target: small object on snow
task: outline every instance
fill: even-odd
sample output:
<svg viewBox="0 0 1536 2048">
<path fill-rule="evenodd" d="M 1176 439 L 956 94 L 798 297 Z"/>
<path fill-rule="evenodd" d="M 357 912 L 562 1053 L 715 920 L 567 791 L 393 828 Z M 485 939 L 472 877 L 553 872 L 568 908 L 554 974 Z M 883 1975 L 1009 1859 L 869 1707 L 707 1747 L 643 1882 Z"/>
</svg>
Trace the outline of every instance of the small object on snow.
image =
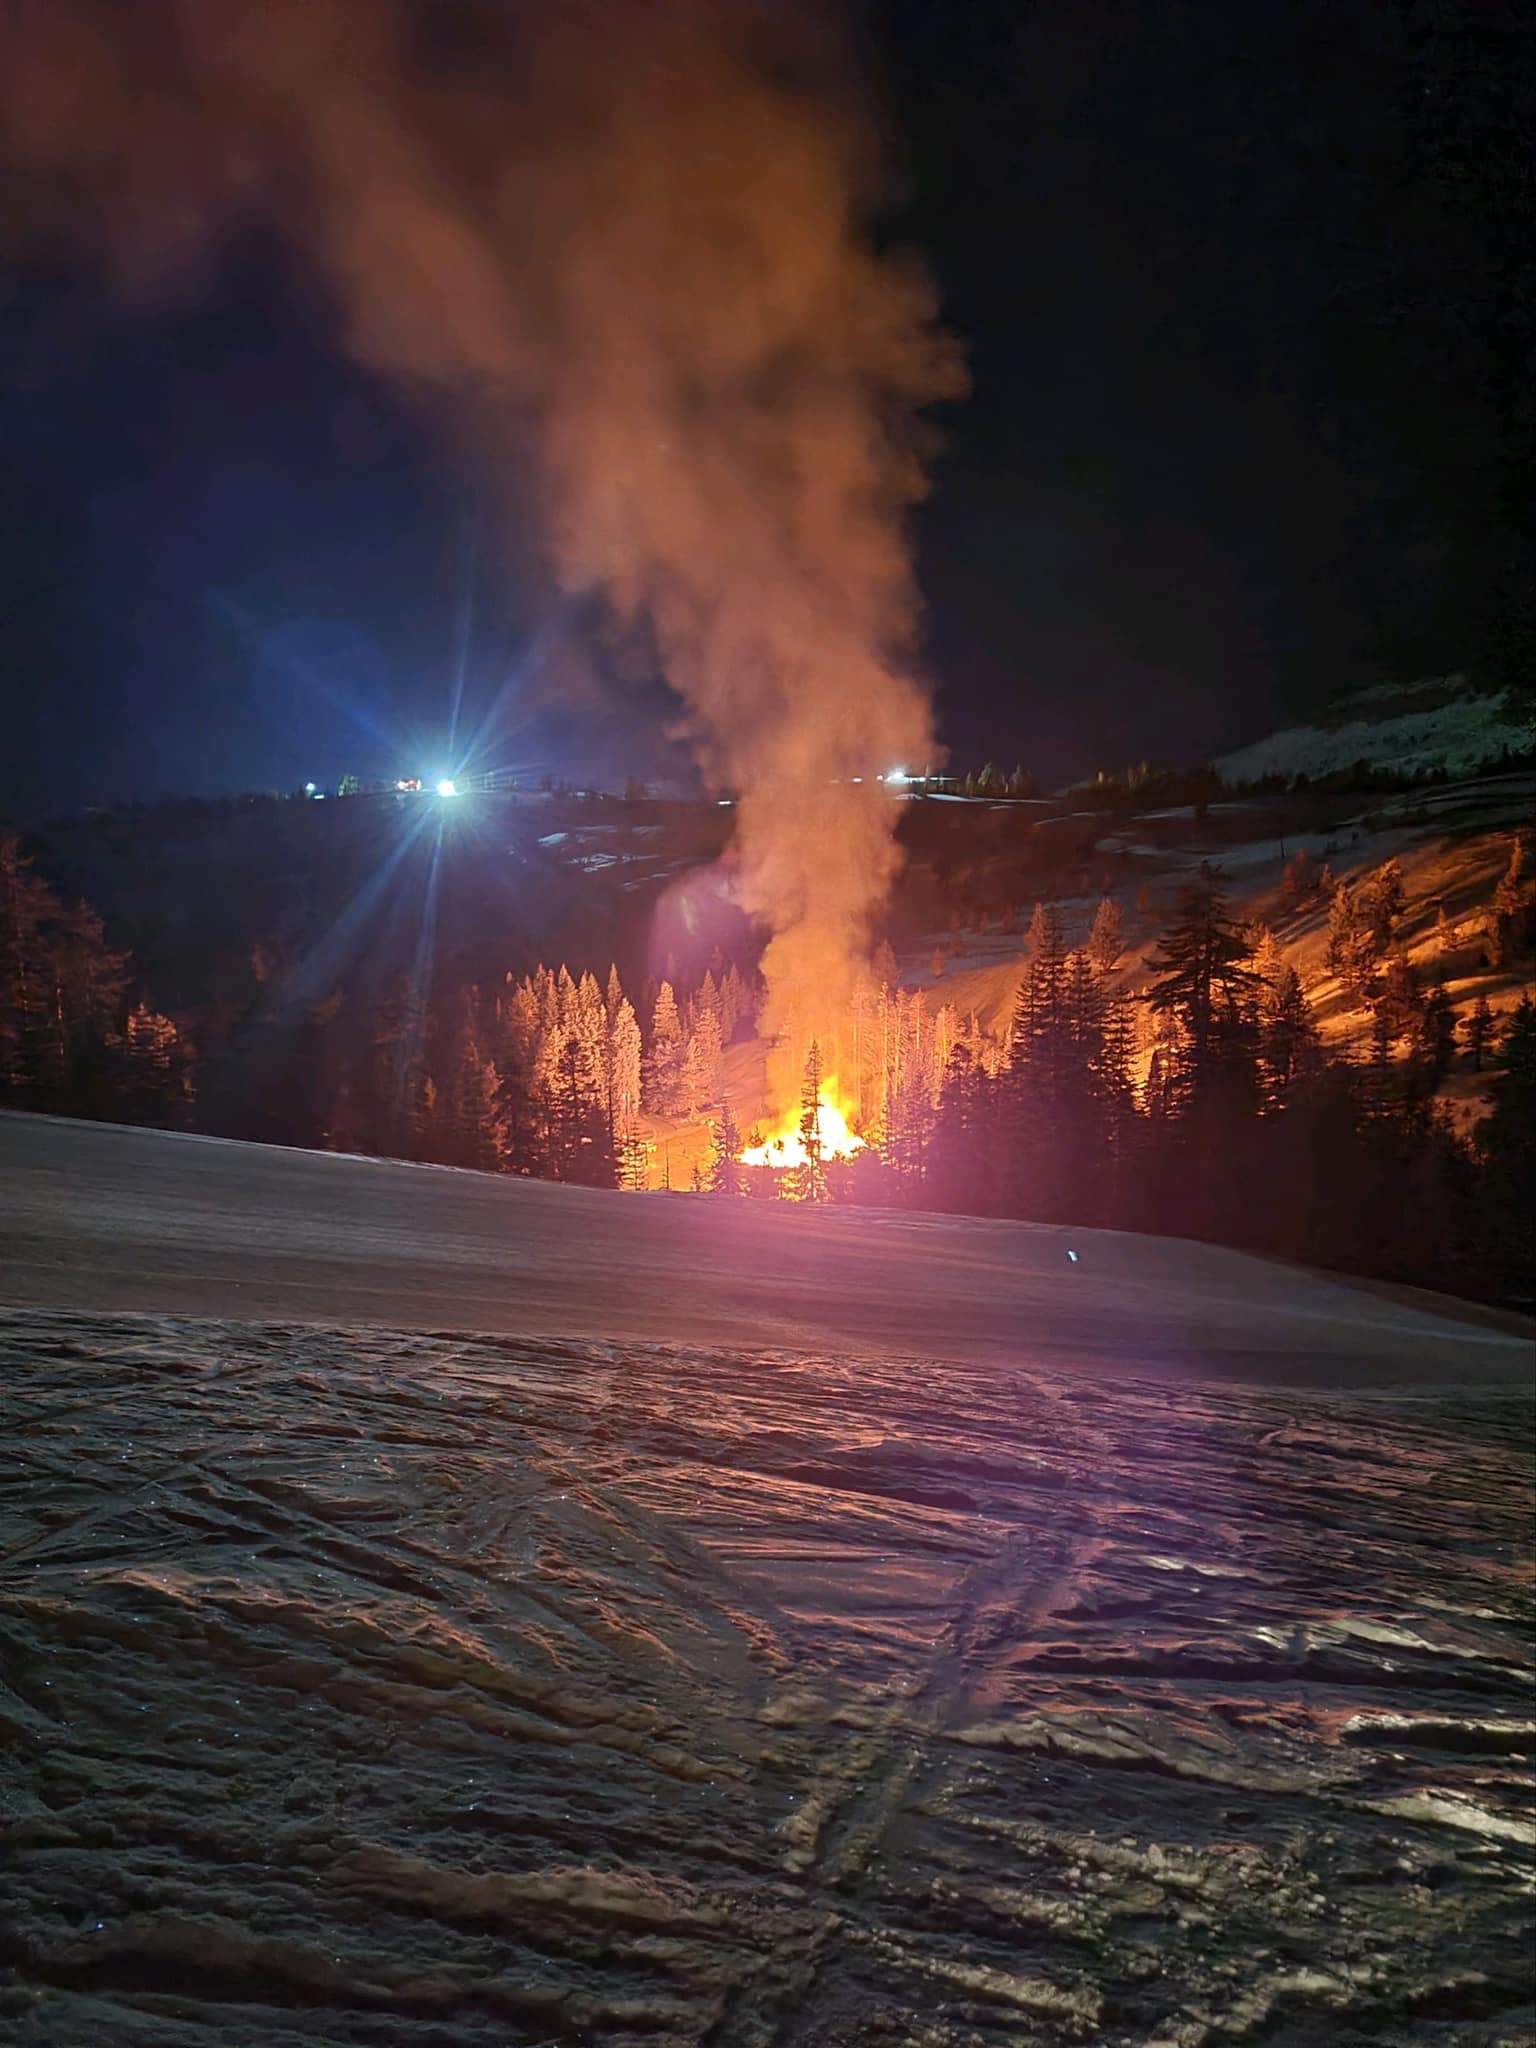
<svg viewBox="0 0 1536 2048">
<path fill-rule="evenodd" d="M 1079 1263 L 1079 1256 L 1076 1251 L 1068 1249 L 1067 1254 L 1069 1262 L 1074 1263 Z"/>
</svg>

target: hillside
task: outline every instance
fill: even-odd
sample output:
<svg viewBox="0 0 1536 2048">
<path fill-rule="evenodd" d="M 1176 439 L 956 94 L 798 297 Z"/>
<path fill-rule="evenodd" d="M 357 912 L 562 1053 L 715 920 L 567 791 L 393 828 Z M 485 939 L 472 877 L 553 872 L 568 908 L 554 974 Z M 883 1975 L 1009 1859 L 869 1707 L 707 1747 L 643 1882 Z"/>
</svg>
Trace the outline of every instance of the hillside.
<svg viewBox="0 0 1536 2048">
<path fill-rule="evenodd" d="M 1531 770 L 1361 792 L 1330 784 L 1219 796 L 1207 769 L 1180 776 L 1142 769 L 1054 799 L 869 792 L 894 810 L 906 861 L 865 979 L 814 1021 L 833 1104 L 870 1143 L 818 1190 L 839 1201 L 1171 1232 L 1519 1303 L 1531 1298 L 1519 1224 L 1525 1175 L 1512 1104 L 1480 1152 L 1455 1144 L 1428 1108 L 1434 1091 L 1469 1132 L 1498 1080 L 1505 1021 L 1532 979 Z M 199 1127 L 226 1135 L 610 1186 L 688 1189 L 705 1175 L 723 1101 L 746 1139 L 787 1101 L 769 1102 L 755 933 L 739 906 L 727 843 L 730 806 L 488 792 L 443 801 L 431 794 L 94 820 L 39 845 L 37 876 L 9 843 L 20 938 L 0 998 L 9 1054 L 0 1092 L 11 1105 Z M 1188 1021 L 1135 1001 L 1188 884 L 1205 876 L 1263 955 L 1266 997 L 1244 970 L 1230 1012 L 1246 1079 L 1192 1152 Z M 1021 1135 L 1042 1102 L 1009 1028 L 1035 905 L 1050 911 L 1057 1065 L 1076 1062 L 1074 1128 Z M 1281 1071 L 1270 1063 L 1268 1003 L 1291 974 L 1301 1054 Z M 105 892 L 106 936 L 46 884 L 75 888 L 90 854 Z M 803 1075 L 812 1026 L 791 1017 L 779 1050 L 780 1075 Z M 1119 932 L 1088 961 L 1077 956 L 1100 906 Z M 790 1186 L 763 1169 L 744 1191 L 764 1196 Z M 1393 1224 L 1409 1183 L 1417 1237 Z M 52 1022 L 32 991 L 56 988 L 65 1007 Z M 1332 922 L 1365 918 L 1345 947 Z"/>
<path fill-rule="evenodd" d="M 1116 983 L 1138 987 L 1159 924 L 1182 887 L 1208 863 L 1215 868 L 1240 918 L 1272 924 L 1300 973 L 1326 1034 L 1341 1037 L 1364 1029 L 1361 1013 L 1347 1009 L 1323 962 L 1327 904 L 1321 899 L 1297 912 L 1288 905 L 1283 887 L 1286 865 L 1301 851 L 1342 881 L 1364 877 L 1390 858 L 1400 861 L 1407 892 L 1403 934 L 1411 957 L 1427 968 L 1443 961 L 1458 1003 L 1485 992 L 1498 1007 L 1509 1007 L 1536 979 L 1536 969 L 1481 972 L 1474 929 L 1508 860 L 1511 835 L 1526 827 L 1536 806 L 1536 772 L 1524 771 L 1366 800 L 1339 798 L 1324 807 L 1278 806 L 1273 798 L 1231 799 L 1212 804 L 1201 818 L 1193 805 L 1100 822 L 1089 850 L 1055 872 L 1064 893 L 1056 898 L 1074 943 L 1084 942 L 1101 892 L 1112 893 L 1123 909 L 1127 954 Z M 909 947 L 910 977 L 1001 1032 L 1027 955 L 1021 933 L 996 930 L 954 936 L 936 927 Z M 923 950 L 933 945 L 946 950 L 945 972 L 937 979 L 922 965 Z M 1029 908 L 1021 904 L 1014 923 L 1026 921 Z M 1450 932 L 1438 926 L 1443 907 Z"/>
<path fill-rule="evenodd" d="M 1510 690 L 1475 690 L 1464 676 L 1428 679 L 1406 687 L 1385 686 L 1359 691 L 1338 699 L 1329 715 L 1315 723 L 1281 731 L 1221 758 L 1215 766 L 1229 788 L 1274 777 L 1318 779 L 1348 774 L 1362 764 L 1408 776 L 1432 773 L 1460 778 L 1529 756 L 1536 747 L 1536 707 Z"/>
<path fill-rule="evenodd" d="M 1212 866 L 1240 921 L 1273 930 L 1287 964 L 1295 966 L 1326 1046 L 1363 1052 L 1370 1030 L 1370 1012 L 1344 990 L 1326 964 L 1328 899 L 1322 891 L 1298 903 L 1285 888 L 1286 867 L 1300 852 L 1343 882 L 1362 882 L 1391 859 L 1401 866 L 1406 898 L 1400 946 L 1427 986 L 1442 981 L 1463 1023 L 1480 997 L 1500 1020 L 1536 985 L 1536 961 L 1530 957 L 1489 964 L 1482 924 L 1516 836 L 1536 814 L 1536 771 L 1524 770 L 1364 798 L 1344 792 L 1235 798 L 1168 808 L 1073 811 L 1065 805 L 962 803 L 945 806 L 946 845 L 965 844 L 960 873 L 922 852 L 920 832 L 891 917 L 902 984 L 1003 1041 L 1029 955 L 1025 933 L 1035 901 L 1055 902 L 1071 945 L 1085 944 L 1101 896 L 1110 895 L 1121 909 L 1124 955 L 1106 983 L 1115 992 L 1137 995 L 1149 979 L 1147 962 L 1180 889 Z M 1495 1062 L 1474 1071 L 1463 1051 L 1442 1084 L 1441 1096 L 1464 1129 L 1481 1115 Z M 652 1119 L 650 1135 L 667 1148 L 673 1185 L 681 1186 L 708 1151 L 708 1127 Z M 736 1047 L 728 1067 L 732 1098 L 745 1125 L 763 1105 L 763 1047 Z"/>
</svg>

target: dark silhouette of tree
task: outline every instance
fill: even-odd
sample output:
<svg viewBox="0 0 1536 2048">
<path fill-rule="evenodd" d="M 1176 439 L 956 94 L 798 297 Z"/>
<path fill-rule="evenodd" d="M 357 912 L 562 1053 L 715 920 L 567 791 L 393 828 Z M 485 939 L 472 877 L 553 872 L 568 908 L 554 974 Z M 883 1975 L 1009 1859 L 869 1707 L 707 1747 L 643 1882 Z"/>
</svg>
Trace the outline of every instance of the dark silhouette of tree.
<svg viewBox="0 0 1536 2048">
<path fill-rule="evenodd" d="M 1375 1000 L 1376 1013 L 1383 1018 L 1388 1037 L 1395 1040 L 1416 1032 L 1423 1007 L 1423 997 L 1417 972 L 1405 955 L 1397 953 L 1388 961 L 1385 974 Z"/>
<path fill-rule="evenodd" d="M 1430 1093 L 1438 1086 L 1450 1069 L 1454 1058 L 1457 1026 L 1456 1010 L 1443 983 L 1435 981 L 1425 995 L 1414 1023 L 1414 1054 L 1425 1090 Z"/>
<path fill-rule="evenodd" d="M 967 1045 L 960 1043 L 952 1048 L 945 1072 L 928 1152 L 928 1192 L 936 1208 L 961 1213 L 990 1213 L 996 1199 L 992 1138 L 995 1130 L 993 1088 Z"/>
<path fill-rule="evenodd" d="M 1493 1013 L 1485 995 L 1480 994 L 1463 1028 L 1471 1067 L 1474 1072 L 1482 1072 L 1486 1060 L 1496 1044 L 1496 1034 Z"/>
<path fill-rule="evenodd" d="M 586 1186 L 609 1187 L 617 1186 L 617 1164 L 604 1106 L 599 1076 L 594 1072 L 589 1052 L 576 1031 L 569 1031 L 559 1049 L 555 1082 L 549 1106 L 548 1170 L 550 1177 Z"/>
<path fill-rule="evenodd" d="M 1336 973 L 1345 992 L 1357 1003 L 1367 1003 L 1372 992 L 1378 959 L 1373 920 L 1362 905 L 1352 884 L 1341 881 L 1334 888 L 1329 911 L 1326 959 L 1330 970 Z"/>
<path fill-rule="evenodd" d="M 114 1108 L 129 1121 L 173 1128 L 183 1127 L 189 1121 L 193 1097 L 193 1060 L 190 1047 L 173 1021 L 141 1002 L 128 1013 L 122 1038 L 122 1078 Z"/>
<path fill-rule="evenodd" d="M 739 1159 L 743 1148 L 740 1130 L 729 1102 L 721 1101 L 711 1134 L 711 1148 L 707 1181 L 707 1192 L 735 1197 L 743 1192 L 744 1169 Z"/>
<path fill-rule="evenodd" d="M 829 1195 L 819 1118 L 824 1080 L 823 1062 L 819 1043 L 813 1038 L 808 1051 L 802 1082 L 799 1136 L 805 1157 L 803 1163 L 792 1170 L 792 1192 L 798 1199 L 823 1203 Z"/>
<path fill-rule="evenodd" d="M 368 1150 L 387 1157 L 411 1157 L 415 1151 L 416 1115 L 425 1077 L 424 1043 L 427 1014 L 425 999 L 413 980 L 401 976 L 374 1011 L 361 1109 Z"/>
<path fill-rule="evenodd" d="M 1394 858 L 1387 861 L 1372 879 L 1363 893 L 1362 907 L 1365 922 L 1378 955 L 1387 953 L 1397 943 L 1406 901 L 1404 882 L 1399 862 Z"/>
<path fill-rule="evenodd" d="M 1523 880 L 1527 850 L 1518 834 L 1511 841 L 1508 863 L 1495 891 L 1488 922 L 1491 965 L 1502 966 L 1523 953 L 1531 939 L 1531 892 Z"/>
<path fill-rule="evenodd" d="M 1227 1054 L 1242 1030 L 1242 1006 L 1259 985 L 1259 978 L 1243 965 L 1251 957 L 1248 941 L 1228 916 L 1227 901 L 1210 879 L 1181 890 L 1174 914 L 1149 965 L 1154 976 L 1145 999 L 1154 1013 L 1176 1016 L 1185 1038 L 1185 1079 L 1196 1093 L 1205 1080 L 1226 1064 Z"/>
<path fill-rule="evenodd" d="M 1272 1110 L 1285 1106 L 1297 1084 L 1312 1075 L 1321 1063 L 1320 1044 L 1297 970 L 1284 965 L 1260 1012 L 1259 1060 L 1264 1100 Z"/>
<path fill-rule="evenodd" d="M 1531 1227 L 1536 1214 L 1536 1002 L 1526 995 L 1510 1018 L 1504 1049 L 1505 1070 L 1491 1084 L 1492 1110 L 1479 1126 L 1477 1135 L 1484 1162 L 1484 1185 L 1496 1271 L 1516 1298 L 1529 1305 L 1536 1297 L 1536 1231 Z"/>
<path fill-rule="evenodd" d="M 1089 942 L 1089 956 L 1095 969 L 1101 973 L 1109 973 L 1117 964 L 1123 952 L 1121 909 L 1115 898 L 1106 896 L 1101 899 L 1097 908 Z"/>
<path fill-rule="evenodd" d="M 111 1085 L 111 1057 L 126 982 L 125 957 L 107 945 L 101 920 L 85 904 L 66 905 L 34 871 L 15 834 L 0 829 L 0 1101 L 37 1109 L 101 1113 L 107 1109 Z"/>
</svg>

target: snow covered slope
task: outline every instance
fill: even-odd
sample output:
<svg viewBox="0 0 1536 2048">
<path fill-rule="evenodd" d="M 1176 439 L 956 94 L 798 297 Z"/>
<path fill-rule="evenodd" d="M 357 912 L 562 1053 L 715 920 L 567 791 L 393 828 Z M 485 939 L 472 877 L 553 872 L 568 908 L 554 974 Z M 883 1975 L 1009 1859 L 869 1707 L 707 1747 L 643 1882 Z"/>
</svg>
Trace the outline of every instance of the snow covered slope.
<svg viewBox="0 0 1536 2048">
<path fill-rule="evenodd" d="M 1090 1237 L 1004 1226 L 591 1194 L 434 1171 L 15 1117 L 0 1124 L 0 2040 L 26 2048 L 790 2048 L 1397 2043 L 1399 2048 L 1503 2048 L 1531 2039 L 1530 1406 L 1515 1338 L 1294 1271 L 1188 1245 Z"/>
<path fill-rule="evenodd" d="M 1362 761 L 1406 774 L 1437 770 L 1453 776 L 1472 774 L 1508 755 L 1519 756 L 1536 747 L 1536 714 L 1516 706 L 1508 692 L 1473 693 L 1464 678 L 1452 677 L 1402 690 L 1388 689 L 1361 692 L 1339 702 L 1338 716 L 1323 723 L 1282 730 L 1220 759 L 1215 766 L 1228 787 L 1277 775 L 1292 778 L 1303 774 L 1315 781 L 1345 771 Z"/>
<path fill-rule="evenodd" d="M 0 1116 L 0 1301 L 29 1305 L 700 1344 L 828 1346 L 944 1358 L 1327 1379 L 1443 1380 L 1522 1371 L 1524 1342 L 1478 1324 L 1474 1312 L 1429 1296 L 1416 1306 L 1323 1275 L 1197 1243 L 963 1218 L 725 1203 L 689 1196 L 639 1198 L 434 1168 L 41 1118 Z"/>
</svg>

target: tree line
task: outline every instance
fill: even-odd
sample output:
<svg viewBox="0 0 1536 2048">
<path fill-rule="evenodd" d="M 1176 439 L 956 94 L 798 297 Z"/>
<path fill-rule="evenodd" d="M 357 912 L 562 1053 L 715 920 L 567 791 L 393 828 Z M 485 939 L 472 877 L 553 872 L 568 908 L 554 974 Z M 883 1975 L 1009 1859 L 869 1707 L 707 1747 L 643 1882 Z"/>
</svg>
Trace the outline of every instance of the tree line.
<svg viewBox="0 0 1536 2048">
<path fill-rule="evenodd" d="M 1528 1219 L 1536 1212 L 1536 1008 L 1524 1000 L 1501 1033 L 1485 1000 L 1459 1018 L 1441 981 L 1422 978 L 1402 947 L 1403 882 L 1394 862 L 1353 885 L 1293 863 L 1288 891 L 1327 903 L 1329 967 L 1367 1022 L 1359 1042 L 1325 1050 L 1299 975 L 1272 932 L 1239 926 L 1213 873 L 1186 888 L 1164 926 L 1145 990 L 1133 998 L 1113 985 L 1122 946 L 1119 906 L 1105 898 L 1085 946 L 1069 947 L 1057 908 L 1037 905 L 1012 1015 L 1001 1036 L 902 982 L 884 947 L 831 1024 L 790 1024 L 788 1048 L 804 1078 L 799 1120 L 806 1162 L 789 1174 L 741 1166 L 744 1138 L 724 1074 L 728 1047 L 755 1034 L 760 991 L 752 974 L 720 959 L 688 990 L 666 981 L 634 1000 L 611 970 L 605 982 L 560 968 L 435 996 L 403 979 L 377 995 L 306 995 L 264 968 L 253 1001 L 216 1034 L 185 1028 L 153 1007 L 88 906 L 63 902 L 32 870 L 13 835 L 0 834 L 0 1104 L 639 1190 L 650 1178 L 641 1116 L 712 1125 L 711 1157 L 697 1184 L 718 1195 L 849 1201 L 1188 1235 L 1369 1273 L 1527 1300 L 1536 1293 Z M 1510 963 L 1533 946 L 1531 892 L 1518 843 L 1479 932 L 1485 960 Z M 1435 1094 L 1455 1061 L 1493 1068 L 1491 1113 L 1471 1138 L 1455 1133 Z M 866 1146 L 850 1160 L 823 1159 L 814 1109 L 831 1086 Z"/>
<path fill-rule="evenodd" d="M 1369 1019 L 1364 1042 L 1326 1050 L 1298 973 L 1272 932 L 1239 926 L 1213 872 L 1184 890 L 1165 925 L 1140 997 L 1113 991 L 1108 977 L 1119 951 L 1117 914 L 1102 908 L 1088 946 L 1070 949 L 1054 906 L 1036 909 L 1025 968 L 1004 1041 L 956 1031 L 938 1083 L 890 1089 L 869 1147 L 850 1160 L 821 1160 L 791 1175 L 740 1174 L 715 1153 L 710 1186 L 807 1198 L 886 1204 L 1196 1237 L 1340 1268 L 1526 1301 L 1536 1295 L 1530 1220 L 1536 1213 L 1536 1007 L 1525 997 L 1501 1037 L 1485 999 L 1459 1019 L 1441 982 L 1422 986 L 1399 944 L 1403 880 L 1392 863 L 1368 886 L 1334 897 L 1329 952 Z M 1435 1093 L 1456 1058 L 1477 1070 L 1501 1060 L 1489 1114 L 1472 1138 L 1458 1136 Z M 1494 902 L 1491 943 L 1505 959 L 1532 946 L 1531 897 L 1518 844 Z M 820 1044 L 808 1055 L 802 1141 L 817 1154 L 811 1087 L 825 1063 Z"/>
</svg>

